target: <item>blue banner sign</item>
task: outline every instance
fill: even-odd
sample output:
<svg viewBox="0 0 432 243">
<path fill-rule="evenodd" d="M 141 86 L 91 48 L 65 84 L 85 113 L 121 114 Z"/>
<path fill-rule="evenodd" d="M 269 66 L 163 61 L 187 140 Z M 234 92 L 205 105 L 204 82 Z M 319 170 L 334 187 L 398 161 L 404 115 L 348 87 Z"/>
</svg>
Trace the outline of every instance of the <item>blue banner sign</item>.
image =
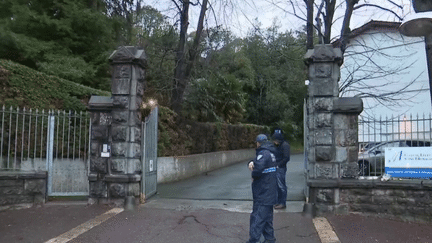
<svg viewBox="0 0 432 243">
<path fill-rule="evenodd" d="M 385 173 L 392 177 L 419 178 L 432 178 L 432 147 L 395 147 L 393 148 L 385 148 Z"/>
</svg>

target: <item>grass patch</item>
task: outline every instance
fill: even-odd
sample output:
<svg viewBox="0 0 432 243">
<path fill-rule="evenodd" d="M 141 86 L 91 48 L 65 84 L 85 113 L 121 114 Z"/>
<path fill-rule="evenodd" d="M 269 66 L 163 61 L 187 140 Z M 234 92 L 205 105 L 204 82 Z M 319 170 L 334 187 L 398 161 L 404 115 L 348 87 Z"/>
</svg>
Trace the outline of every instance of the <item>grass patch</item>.
<svg viewBox="0 0 432 243">
<path fill-rule="evenodd" d="M 304 148 L 303 143 L 302 141 L 296 141 L 291 143 L 290 144 L 290 153 L 293 154 L 300 154 L 304 152 Z"/>
</svg>

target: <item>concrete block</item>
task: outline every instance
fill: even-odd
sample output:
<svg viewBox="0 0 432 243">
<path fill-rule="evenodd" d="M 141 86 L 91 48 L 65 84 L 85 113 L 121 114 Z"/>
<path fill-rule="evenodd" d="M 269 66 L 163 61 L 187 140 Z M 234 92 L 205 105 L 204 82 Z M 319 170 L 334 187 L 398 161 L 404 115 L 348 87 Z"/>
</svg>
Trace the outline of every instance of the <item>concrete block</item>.
<svg viewBox="0 0 432 243">
<path fill-rule="evenodd" d="M 131 82 L 130 78 L 113 78 L 112 81 L 112 92 L 113 96 L 118 95 L 129 95 L 130 93 L 130 88 Z"/>
<path fill-rule="evenodd" d="M 131 136 L 131 141 L 134 142 L 141 143 L 142 131 L 141 127 L 131 127 L 130 129 L 131 133 L 130 138 Z"/>
<path fill-rule="evenodd" d="M 127 135 L 128 127 L 126 126 L 113 126 L 111 130 L 112 132 L 112 141 L 115 142 L 123 142 L 127 141 L 128 137 Z"/>
<path fill-rule="evenodd" d="M 126 109 L 130 108 L 129 107 L 129 97 L 127 96 L 114 96 L 113 99 L 113 106 L 116 107 Z"/>
<path fill-rule="evenodd" d="M 332 67 L 333 67 L 332 63 L 315 63 L 314 66 L 314 73 L 316 78 L 327 78 L 331 77 L 333 69 L 332 71 Z"/>
<path fill-rule="evenodd" d="M 327 145 L 331 146 L 333 143 L 333 133 L 331 129 L 319 129 L 314 132 L 314 141 L 315 145 Z"/>
<path fill-rule="evenodd" d="M 126 157 L 127 155 L 127 147 L 128 147 L 126 142 L 113 142 L 111 146 L 112 157 L 113 156 Z"/>
<path fill-rule="evenodd" d="M 41 194 L 45 195 L 46 191 L 46 180 L 44 179 L 26 179 L 24 182 L 24 189 L 26 193 L 31 194 Z"/>
<path fill-rule="evenodd" d="M 101 112 L 99 115 L 99 125 L 106 126 L 111 125 L 112 120 L 112 116 L 110 112 Z"/>
<path fill-rule="evenodd" d="M 319 162 L 322 161 L 331 161 L 333 157 L 332 154 L 332 147 L 330 146 L 317 146 L 315 149 L 315 161 Z"/>
<path fill-rule="evenodd" d="M 346 147 L 336 146 L 336 149 L 335 162 L 347 162 L 348 158 L 348 148 Z"/>
<path fill-rule="evenodd" d="M 103 173 L 103 174 L 107 173 L 107 158 L 105 158 L 94 156 L 93 158 L 93 155 L 90 159 L 90 169 L 92 172 Z"/>
<path fill-rule="evenodd" d="M 110 163 L 111 165 L 111 171 L 117 173 L 126 173 L 126 159 L 112 159 Z"/>
<path fill-rule="evenodd" d="M 107 198 L 108 194 L 107 185 L 104 181 L 97 181 L 95 182 L 90 182 L 89 187 L 89 197 L 94 198 Z"/>
<path fill-rule="evenodd" d="M 333 99 L 335 98 L 331 97 L 321 98 L 316 97 L 314 98 L 313 99 L 313 107 L 312 107 L 314 112 L 319 112 L 317 111 L 326 112 L 331 112 L 333 108 Z"/>
<path fill-rule="evenodd" d="M 112 198 L 124 198 L 126 195 L 125 185 L 121 183 L 110 183 L 109 188 L 109 197 Z"/>
<path fill-rule="evenodd" d="M 315 118 L 315 124 L 314 129 L 317 128 L 331 127 L 332 125 L 332 114 L 330 113 L 316 113 L 312 116 Z"/>
<path fill-rule="evenodd" d="M 336 81 L 331 78 L 319 78 L 317 79 L 311 80 L 308 91 L 309 91 L 309 96 L 315 96 L 322 97 L 320 96 L 331 97 L 337 97 L 339 93 L 338 90 L 337 81 Z"/>
<path fill-rule="evenodd" d="M 124 110 L 113 110 L 112 113 L 113 119 L 113 123 L 117 124 L 126 125 L 127 125 L 128 120 L 129 112 Z"/>
<path fill-rule="evenodd" d="M 108 138 L 108 127 L 106 126 L 92 126 L 92 132 L 91 130 L 92 138 L 92 139 L 97 140 L 107 140 Z"/>
<path fill-rule="evenodd" d="M 333 164 L 327 163 L 316 163 L 314 167 L 315 167 L 315 172 L 316 178 L 321 179 L 329 179 L 333 178 L 334 171 Z"/>
<path fill-rule="evenodd" d="M 341 177 L 344 178 L 358 178 L 358 175 L 359 167 L 357 162 L 346 162 L 340 164 L 341 172 Z"/>
</svg>

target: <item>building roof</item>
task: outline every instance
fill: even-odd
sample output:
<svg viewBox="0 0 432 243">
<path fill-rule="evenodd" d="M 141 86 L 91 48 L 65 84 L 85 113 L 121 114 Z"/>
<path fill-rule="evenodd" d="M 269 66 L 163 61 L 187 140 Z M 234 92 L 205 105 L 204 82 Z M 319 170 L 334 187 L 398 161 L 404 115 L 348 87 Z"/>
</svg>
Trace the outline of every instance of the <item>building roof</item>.
<svg viewBox="0 0 432 243">
<path fill-rule="evenodd" d="M 372 30 L 389 31 L 399 31 L 399 28 L 401 24 L 401 22 L 400 22 L 377 21 L 373 20 L 369 22 L 360 27 L 353 30 L 351 32 L 348 38 L 349 39 L 352 39 L 365 33 Z M 340 39 L 338 39 L 332 43 L 333 47 L 340 47 L 341 44 Z M 348 41 L 349 44 L 349 40 Z"/>
</svg>

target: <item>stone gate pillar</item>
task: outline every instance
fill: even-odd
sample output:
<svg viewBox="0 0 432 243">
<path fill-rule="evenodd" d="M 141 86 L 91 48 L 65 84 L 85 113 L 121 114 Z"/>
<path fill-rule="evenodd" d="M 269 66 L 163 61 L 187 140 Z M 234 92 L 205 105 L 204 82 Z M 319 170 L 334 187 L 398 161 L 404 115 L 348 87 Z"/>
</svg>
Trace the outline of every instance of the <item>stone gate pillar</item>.
<svg viewBox="0 0 432 243">
<path fill-rule="evenodd" d="M 123 205 L 126 199 L 135 200 L 134 203 L 139 200 L 141 175 L 142 170 L 141 165 L 141 134 L 141 117 L 140 108 L 144 92 L 144 71 L 146 60 L 144 50 L 129 46 L 122 46 L 112 53 L 109 59 L 112 69 L 112 97 L 104 97 L 92 96 L 89 106 L 92 116 L 92 128 L 90 173 L 89 177 L 90 185 L 90 203 L 99 202 L 113 203 Z"/>
<path fill-rule="evenodd" d="M 339 48 L 334 48 L 330 45 L 317 45 L 313 50 L 309 50 L 305 57 L 310 82 L 308 90 L 307 109 L 307 134 L 306 141 L 308 170 L 307 183 L 309 187 L 309 198 L 311 203 L 314 203 L 318 211 L 331 211 L 341 209 L 344 205 L 339 205 L 339 189 L 337 185 L 342 178 L 353 178 L 357 177 L 358 171 L 357 159 L 358 153 L 358 133 L 357 122 L 358 116 L 363 108 L 361 98 L 339 98 L 339 91 L 338 82 L 340 78 L 340 67 L 343 61 L 343 55 Z"/>
</svg>

